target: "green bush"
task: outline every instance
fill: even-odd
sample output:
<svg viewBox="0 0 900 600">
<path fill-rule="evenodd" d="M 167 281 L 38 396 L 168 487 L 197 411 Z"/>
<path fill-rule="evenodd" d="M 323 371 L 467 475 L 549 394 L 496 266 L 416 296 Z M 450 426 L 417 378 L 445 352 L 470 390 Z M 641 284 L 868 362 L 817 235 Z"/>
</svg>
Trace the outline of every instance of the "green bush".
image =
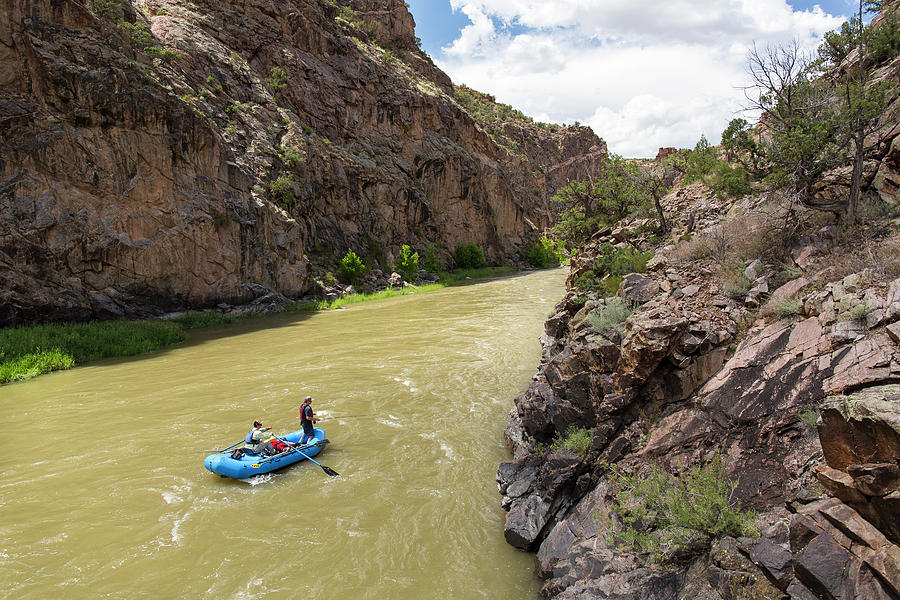
<svg viewBox="0 0 900 600">
<path fill-rule="evenodd" d="M 269 75 L 265 80 L 268 86 L 275 92 L 280 91 L 286 87 L 287 79 L 287 73 L 280 67 L 271 67 Z"/>
<path fill-rule="evenodd" d="M 348 250 L 344 257 L 339 261 L 338 268 L 338 278 L 345 283 L 352 283 L 358 280 L 361 275 L 365 273 L 366 267 L 363 262 L 355 252 Z"/>
<path fill-rule="evenodd" d="M 181 55 L 178 51 L 160 47 L 161 46 L 148 46 L 144 48 L 144 52 L 149 56 L 153 58 L 158 58 L 164 62 L 170 62 L 181 59 Z"/>
<path fill-rule="evenodd" d="M 432 243 L 427 247 L 422 265 L 425 270 L 432 273 L 438 273 L 444 270 L 444 266 L 439 256 L 439 249 L 437 245 Z"/>
<path fill-rule="evenodd" d="M 685 154 L 684 159 L 685 183 L 691 183 L 700 181 L 709 185 L 709 177 L 713 174 L 719 163 L 716 148 L 710 145 L 705 135 L 701 135 L 701 137 L 691 152 Z"/>
<path fill-rule="evenodd" d="M 409 245 L 405 244 L 401 246 L 400 255 L 396 260 L 394 266 L 395 270 L 402 276 L 405 281 L 411 282 L 415 280 L 419 270 L 419 256 L 417 252 L 413 252 Z"/>
<path fill-rule="evenodd" d="M 120 7 L 121 9 L 122 0 L 91 0 L 89 5 L 92 12 L 99 17 L 103 18 L 112 19 L 121 18 Z"/>
<path fill-rule="evenodd" d="M 623 332 L 623 324 L 633 312 L 633 308 L 620 298 L 614 297 L 608 300 L 602 309 L 591 313 L 588 318 L 591 327 L 598 333 L 603 334 L 611 330 Z"/>
<path fill-rule="evenodd" d="M 878 65 L 892 59 L 900 53 L 900 14 L 897 9 L 892 8 L 884 12 L 880 25 L 875 28 L 869 27 L 869 33 L 867 41 L 869 57 Z"/>
<path fill-rule="evenodd" d="M 535 268 L 545 268 L 548 264 L 549 258 L 545 247 L 539 243 L 531 245 L 525 253 L 523 258 L 528 264 Z"/>
<path fill-rule="evenodd" d="M 750 194 L 752 190 L 746 169 L 742 166 L 733 167 L 723 162 L 718 166 L 712 187 L 720 196 L 724 195 L 739 198 Z"/>
<path fill-rule="evenodd" d="M 561 448 L 566 448 L 579 455 L 584 456 L 589 448 L 593 438 L 593 432 L 591 429 L 571 427 L 567 431 L 565 435 L 557 434 L 550 446 L 551 451 Z"/>
<path fill-rule="evenodd" d="M 270 183 L 269 189 L 272 194 L 279 202 L 283 207 L 288 207 L 292 204 L 294 199 L 293 192 L 293 180 L 289 175 L 283 174 Z"/>
<path fill-rule="evenodd" d="M 557 266 L 566 260 L 567 256 L 563 245 L 556 242 L 548 237 L 541 236 L 535 244 L 528 248 L 524 255 L 524 259 L 527 263 L 536 268 L 544 268 L 548 266 Z"/>
<path fill-rule="evenodd" d="M 623 276 L 632 273 L 642 273 L 646 271 L 646 264 L 653 256 L 653 252 L 640 252 L 630 247 L 617 248 L 608 243 L 601 245 L 600 254 L 595 260 L 593 265 L 596 272 L 619 276 Z"/>
<path fill-rule="evenodd" d="M 741 511 L 731 496 L 736 484 L 728 479 L 721 456 L 717 453 L 709 464 L 693 468 L 677 477 L 656 466 L 652 466 L 648 477 L 612 471 L 613 477 L 619 488 L 611 509 L 623 522 L 623 529 L 617 536 L 620 545 L 642 553 L 649 553 L 652 560 L 660 561 L 677 549 L 699 542 L 709 545 L 713 539 L 725 536 L 742 537 L 758 537 L 759 533 L 755 525 L 755 512 Z"/>
<path fill-rule="evenodd" d="M 588 270 L 583 273 L 574 279 L 574 287 L 582 291 L 595 291 L 600 286 L 600 282 L 593 270 Z"/>
<path fill-rule="evenodd" d="M 483 251 L 472 241 L 456 246 L 454 253 L 454 260 L 459 268 L 479 268 L 484 262 L 484 258 Z"/>
<path fill-rule="evenodd" d="M 278 156 L 289 168 L 296 168 L 305 162 L 305 159 L 299 149 L 294 146 L 286 146 Z"/>
</svg>

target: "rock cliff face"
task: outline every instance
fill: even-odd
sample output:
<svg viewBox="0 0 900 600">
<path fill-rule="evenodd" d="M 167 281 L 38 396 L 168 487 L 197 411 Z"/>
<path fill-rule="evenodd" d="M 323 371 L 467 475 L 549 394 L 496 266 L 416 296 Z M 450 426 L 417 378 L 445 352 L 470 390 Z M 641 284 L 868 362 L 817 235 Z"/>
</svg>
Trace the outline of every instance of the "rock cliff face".
<svg viewBox="0 0 900 600">
<path fill-rule="evenodd" d="M 510 413 L 506 436 L 515 458 L 499 467 L 497 480 L 507 514 L 505 533 L 508 543 L 535 553 L 544 598 L 681 600 L 900 598 L 900 395 L 900 290 L 898 198 L 888 183 L 872 174 L 891 171 L 898 127 L 892 107 L 874 145 L 867 191 L 886 200 L 885 213 L 868 215 L 857 231 L 824 224 L 810 213 L 799 219 L 804 234 L 788 238 L 781 263 L 767 258 L 781 242 L 778 223 L 791 218 L 769 199 L 752 197 L 739 201 L 719 197 L 700 184 L 680 188 L 663 200 L 678 237 L 695 239 L 659 249 L 644 273 L 624 276 L 615 299 L 602 298 L 577 286 L 580 276 L 595 266 L 602 247 L 650 249 L 646 222 L 632 221 L 601 229 L 572 256 L 566 295 L 545 325 L 542 366 Z M 650 521 L 626 522 L 619 494 L 628 484 L 627 475 L 646 480 L 655 467 L 682 476 L 719 455 L 734 486 L 729 499 L 755 511 L 758 537 L 700 536 L 693 545 L 668 547 L 661 563 L 627 540 Z M 602 317 L 621 301 L 635 309 L 619 327 L 604 327 Z M 562 443 L 573 427 L 588 432 L 590 442 L 582 455 Z M 739 270 L 729 259 L 741 243 L 752 250 Z"/>
<path fill-rule="evenodd" d="M 752 294 L 736 299 L 728 295 L 710 274 L 714 263 L 676 264 L 658 256 L 647 274 L 626 277 L 619 294 L 639 306 L 619 330 L 597 331 L 589 317 L 602 311 L 609 300 L 585 298 L 571 291 L 547 323 L 543 338 L 544 360 L 528 391 L 516 400 L 506 433 L 516 458 L 498 469 L 498 481 L 507 515 L 506 538 L 513 546 L 537 552 L 537 572 L 547 581 L 541 593 L 548 598 L 805 598 L 897 598 L 900 593 L 900 503 L 900 427 L 896 381 L 900 381 L 900 349 L 896 325 L 900 315 L 900 279 L 878 286 L 869 272 L 851 276 L 810 291 L 810 280 L 800 276 L 772 292 L 803 300 L 799 316 L 751 323 Z M 707 461 L 715 454 L 722 454 L 729 477 L 736 482 L 732 498 L 758 511 L 759 539 L 723 537 L 707 549 L 687 549 L 660 566 L 621 544 L 622 519 L 613 507 L 619 472 L 645 474 L 651 464 L 678 473 Z M 591 430 L 591 444 L 583 456 L 550 443 L 574 427 Z M 757 287 L 774 276 L 762 269 L 750 279 Z M 811 422 L 820 409 L 818 436 Z M 616 242 L 612 236 L 593 243 Z"/>
<path fill-rule="evenodd" d="M 492 134 L 455 101 L 453 83 L 417 48 L 412 17 L 401 1 L 239 0 L 183 2 L 158 0 L 2 1 L 0 19 L 0 323 L 149 315 L 175 309 L 248 302 L 266 292 L 296 298 L 314 289 L 313 275 L 350 249 L 374 259 L 389 258 L 401 242 L 422 249 L 434 242 L 447 257 L 457 243 L 474 241 L 494 260 L 511 259 L 550 219 L 547 196 L 571 175 L 592 172 L 606 147 L 588 128 L 566 128 L 555 131 L 517 125 Z"/>
</svg>

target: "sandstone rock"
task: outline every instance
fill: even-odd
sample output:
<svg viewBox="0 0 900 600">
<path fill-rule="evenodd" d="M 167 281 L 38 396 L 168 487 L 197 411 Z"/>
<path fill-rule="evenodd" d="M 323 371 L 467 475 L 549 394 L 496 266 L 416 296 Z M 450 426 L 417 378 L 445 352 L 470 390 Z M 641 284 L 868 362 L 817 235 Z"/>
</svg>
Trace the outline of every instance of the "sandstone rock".
<svg viewBox="0 0 900 600">
<path fill-rule="evenodd" d="M 553 134 L 529 123 L 504 123 L 504 133 L 517 141 L 516 155 L 499 145 L 468 112 L 451 99 L 451 82 L 416 45 L 412 17 L 402 0 L 355 0 L 353 5 L 376 45 L 359 41 L 360 30 L 336 17 L 336 8 L 328 2 L 198 1 L 185 5 L 164 1 L 111 3 L 129 12 L 129 21 L 147 24 L 163 50 L 178 50 L 180 59 L 160 61 L 137 49 L 126 31 L 88 11 L 92 3 L 37 0 L 26 5 L 11 3 L 3 16 L 0 120 L 6 127 L 0 143 L 0 326 L 35 320 L 99 318 L 247 303 L 253 300 L 242 284 L 255 281 L 292 300 L 310 293 L 316 285 L 307 253 L 313 251 L 320 271 L 348 247 L 363 253 L 370 242 L 385 248 L 401 239 L 423 249 L 429 242 L 450 248 L 463 241 L 475 241 L 491 260 L 518 255 L 525 238 L 551 222 L 544 200 L 566 181 L 597 173 L 606 145 L 586 127 L 570 127 Z M 275 90 L 265 81 L 277 66 L 287 77 L 281 89 Z M 384 46 L 402 54 L 402 60 L 384 61 Z M 285 195 L 272 191 L 271 182 L 287 182 Z M 287 148 L 303 160 L 285 158 Z"/>
<path fill-rule="evenodd" d="M 887 326 L 886 330 L 892 339 L 895 343 L 900 344 L 900 321 Z"/>
<path fill-rule="evenodd" d="M 665 255 L 657 253 L 646 263 L 646 269 L 651 272 L 658 271 L 664 269 L 668 266 L 668 260 Z"/>
<path fill-rule="evenodd" d="M 848 569 L 852 560 L 851 554 L 824 532 L 812 540 L 796 557 L 796 568 L 797 577 L 802 583 L 822 597 L 833 598 L 844 598 L 844 574 Z"/>
<path fill-rule="evenodd" d="M 882 200 L 890 204 L 896 204 L 898 196 L 900 198 L 900 136 L 896 136 L 892 141 L 887 155 L 882 161 L 879 167 L 872 184 L 875 190 L 877 190 Z"/>
<path fill-rule="evenodd" d="M 780 589 L 785 591 L 793 578 L 793 556 L 790 550 L 763 538 L 750 549 L 749 558 L 756 566 L 764 570 Z"/>
<path fill-rule="evenodd" d="M 895 463 L 879 463 L 875 464 L 865 464 L 849 465 L 846 470 L 852 478 L 856 488 L 864 494 L 871 496 L 885 496 L 900 489 L 900 466 Z"/>
<path fill-rule="evenodd" d="M 693 284 L 683 287 L 682 292 L 684 297 L 690 297 L 695 295 L 700 290 L 700 286 L 696 285 L 697 284 Z"/>
<path fill-rule="evenodd" d="M 888 322 L 892 322 L 900 318 L 900 279 L 896 279 L 890 283 L 885 303 L 885 318 Z"/>
<path fill-rule="evenodd" d="M 636 273 L 632 273 L 624 277 L 620 286 L 619 295 L 626 301 L 633 304 L 636 303 L 642 304 L 648 302 L 660 291 L 660 287 L 656 280 L 648 278 Z"/>
<path fill-rule="evenodd" d="M 827 467 L 818 469 L 816 474 L 819 481 L 828 492 L 830 494 L 847 503 L 857 505 L 866 503 L 866 499 L 856 487 L 853 478 L 848 474 L 839 470 Z"/>
<path fill-rule="evenodd" d="M 835 498 L 805 506 L 792 518 L 791 531 L 796 577 L 806 587 L 823 597 L 834 598 L 862 598 L 883 599 L 894 598 L 900 590 L 900 549 L 854 510 Z"/>
<path fill-rule="evenodd" d="M 799 277 L 784 284 L 777 289 L 771 294 L 771 298 L 783 301 L 788 300 L 800 293 L 810 282 L 804 277 Z"/>
<path fill-rule="evenodd" d="M 838 469 L 846 469 L 849 465 L 865 463 L 900 463 L 900 385 L 888 385 L 869 388 L 847 396 L 836 396 L 826 399 L 820 407 L 821 419 L 818 427 L 824 455 L 829 466 Z"/>
</svg>

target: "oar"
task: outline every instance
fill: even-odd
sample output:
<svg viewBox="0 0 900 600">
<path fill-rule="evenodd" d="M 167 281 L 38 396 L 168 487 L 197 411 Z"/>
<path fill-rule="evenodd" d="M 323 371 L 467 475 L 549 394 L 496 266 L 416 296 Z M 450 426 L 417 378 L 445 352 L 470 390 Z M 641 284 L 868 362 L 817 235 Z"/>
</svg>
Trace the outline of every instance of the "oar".
<svg viewBox="0 0 900 600">
<path fill-rule="evenodd" d="M 245 443 L 246 439 L 244 439 L 224 449 L 217 451 L 218 453 L 222 453 L 227 451 L 243 443 Z M 267 428 L 262 431 L 268 431 L 272 428 Z"/>
<path fill-rule="evenodd" d="M 310 457 L 299 450 L 294 450 L 309 460 L 321 467 L 325 473 L 332 477 L 339 476 L 339 473 L 330 468 L 319 463 Z"/>
<path fill-rule="evenodd" d="M 337 472 L 330 468 L 321 464 L 295 447 L 291 444 L 292 448 L 291 449 L 292 452 L 296 452 L 300 454 L 315 464 L 321 467 L 326 474 L 333 477 L 340 476 Z M 284 442 L 286 440 L 280 440 Z"/>
<path fill-rule="evenodd" d="M 233 448 L 242 443 L 246 440 L 242 440 L 224 449 L 217 451 L 219 453 L 223 453 Z"/>
</svg>

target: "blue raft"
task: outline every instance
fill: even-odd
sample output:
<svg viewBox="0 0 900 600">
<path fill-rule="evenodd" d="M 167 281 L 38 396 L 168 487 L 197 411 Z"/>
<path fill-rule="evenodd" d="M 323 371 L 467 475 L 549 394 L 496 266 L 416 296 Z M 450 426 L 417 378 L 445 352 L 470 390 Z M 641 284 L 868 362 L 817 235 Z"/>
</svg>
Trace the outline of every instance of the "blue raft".
<svg viewBox="0 0 900 600">
<path fill-rule="evenodd" d="M 304 445 L 290 448 L 279 454 L 269 457 L 252 456 L 246 455 L 237 460 L 231 457 L 231 450 L 209 455 L 204 461 L 204 466 L 210 471 L 221 476 L 239 479 L 245 479 L 258 474 L 268 473 L 303 460 L 316 456 L 329 442 L 325 437 L 324 429 L 314 427 L 315 437 Z M 282 440 L 293 443 L 299 442 L 303 434 L 303 429 L 278 437 Z"/>
</svg>

